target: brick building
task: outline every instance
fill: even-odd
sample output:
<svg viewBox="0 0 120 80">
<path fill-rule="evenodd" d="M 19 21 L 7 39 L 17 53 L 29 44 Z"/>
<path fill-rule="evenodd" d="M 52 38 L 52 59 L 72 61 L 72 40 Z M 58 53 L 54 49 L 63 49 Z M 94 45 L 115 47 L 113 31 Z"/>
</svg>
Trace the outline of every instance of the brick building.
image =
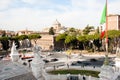
<svg viewBox="0 0 120 80">
<path fill-rule="evenodd" d="M 108 18 L 108 30 L 120 30 L 120 15 L 116 14 L 117 15 L 109 15 Z"/>
</svg>

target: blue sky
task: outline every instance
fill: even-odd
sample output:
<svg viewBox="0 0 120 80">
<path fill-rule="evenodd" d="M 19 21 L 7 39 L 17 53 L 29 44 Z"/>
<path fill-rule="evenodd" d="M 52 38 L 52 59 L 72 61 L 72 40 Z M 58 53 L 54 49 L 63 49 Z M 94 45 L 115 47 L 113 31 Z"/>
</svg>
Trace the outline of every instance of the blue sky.
<svg viewBox="0 0 120 80">
<path fill-rule="evenodd" d="M 29 30 L 41 31 L 43 28 L 47 27 L 51 27 L 53 23 L 56 19 L 64 26 L 69 27 L 74 27 L 79 29 L 83 29 L 88 24 L 96 27 L 99 26 L 99 23 L 102 12 L 105 2 L 105 0 L 0 0 L 0 29 L 11 30 L 15 31 L 24 30 L 27 28 Z M 108 14 L 120 14 L 120 9 L 119 11 L 120 5 L 120 1 L 118 0 L 108 0 Z"/>
</svg>

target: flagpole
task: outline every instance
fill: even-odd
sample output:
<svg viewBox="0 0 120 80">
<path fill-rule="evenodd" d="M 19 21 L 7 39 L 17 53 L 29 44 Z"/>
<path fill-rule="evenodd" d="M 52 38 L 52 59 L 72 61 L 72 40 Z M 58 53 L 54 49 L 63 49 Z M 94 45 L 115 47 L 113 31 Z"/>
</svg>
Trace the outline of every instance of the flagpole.
<svg viewBox="0 0 120 80">
<path fill-rule="evenodd" d="M 108 53 L 108 23 L 107 10 L 107 0 L 106 1 L 106 53 Z"/>
<path fill-rule="evenodd" d="M 106 31 L 105 29 L 106 36 L 106 40 L 105 38 L 106 42 L 105 40 L 106 44 L 106 51 L 105 56 L 105 60 L 104 64 L 107 65 L 109 64 L 108 59 L 108 14 L 107 16 L 108 12 L 107 12 L 108 10 L 107 6 L 108 6 L 107 0 L 106 1 Z"/>
</svg>

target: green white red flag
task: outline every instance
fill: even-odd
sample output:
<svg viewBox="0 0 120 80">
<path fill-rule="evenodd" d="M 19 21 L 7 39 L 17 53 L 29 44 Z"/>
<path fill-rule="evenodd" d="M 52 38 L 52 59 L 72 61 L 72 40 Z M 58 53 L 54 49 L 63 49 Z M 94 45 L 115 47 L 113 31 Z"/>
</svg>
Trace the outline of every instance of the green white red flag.
<svg viewBox="0 0 120 80">
<path fill-rule="evenodd" d="M 105 31 L 106 27 L 106 24 L 105 26 L 106 21 L 106 17 L 107 7 L 105 3 L 105 6 L 103 10 L 101 18 L 100 23 L 102 27 L 102 29 L 101 33 L 100 38 L 103 38 L 105 34 L 106 29 Z"/>
</svg>

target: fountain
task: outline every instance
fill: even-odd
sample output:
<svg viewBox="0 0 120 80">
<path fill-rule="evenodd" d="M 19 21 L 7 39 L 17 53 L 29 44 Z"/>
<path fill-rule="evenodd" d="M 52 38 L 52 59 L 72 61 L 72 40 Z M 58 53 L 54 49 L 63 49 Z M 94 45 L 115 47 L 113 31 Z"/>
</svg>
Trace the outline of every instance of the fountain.
<svg viewBox="0 0 120 80">
<path fill-rule="evenodd" d="M 13 62 L 17 62 L 19 59 L 19 54 L 17 50 L 14 42 L 13 42 L 11 50 L 11 52 L 10 56 Z"/>
</svg>

